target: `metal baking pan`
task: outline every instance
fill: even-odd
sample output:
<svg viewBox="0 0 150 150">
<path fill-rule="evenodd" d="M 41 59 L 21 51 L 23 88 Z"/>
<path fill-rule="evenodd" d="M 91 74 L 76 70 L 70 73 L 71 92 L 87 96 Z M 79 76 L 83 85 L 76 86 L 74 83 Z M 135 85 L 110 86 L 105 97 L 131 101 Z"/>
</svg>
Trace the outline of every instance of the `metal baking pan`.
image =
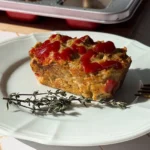
<svg viewBox="0 0 150 150">
<path fill-rule="evenodd" d="M 106 24 L 113 24 L 123 22 L 129 20 L 133 15 L 136 10 L 140 4 L 142 0 L 63 0 L 63 2 L 60 0 L 39 0 L 35 1 L 15 0 L 0 0 L 0 9 L 3 10 L 7 10 L 12 11 L 21 12 L 43 16 L 46 16 L 59 18 L 72 19 L 88 21 Z M 59 2 L 61 1 L 62 3 Z"/>
</svg>

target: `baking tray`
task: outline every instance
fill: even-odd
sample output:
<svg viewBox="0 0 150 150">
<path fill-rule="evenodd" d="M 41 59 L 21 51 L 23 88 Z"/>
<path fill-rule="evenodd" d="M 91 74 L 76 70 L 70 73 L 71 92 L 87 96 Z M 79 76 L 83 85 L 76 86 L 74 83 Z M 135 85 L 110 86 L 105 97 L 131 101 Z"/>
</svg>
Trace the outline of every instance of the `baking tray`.
<svg viewBox="0 0 150 150">
<path fill-rule="evenodd" d="M 0 0 L 0 9 L 3 10 L 7 10 L 11 11 L 22 12 L 30 14 L 36 14 L 36 15 L 52 17 L 68 19 L 74 19 L 79 20 L 88 21 L 106 24 L 113 24 L 123 22 L 129 20 L 133 15 L 136 10 L 142 1 L 143 0 L 65 0 L 63 4 L 58 3 L 59 0 L 39 0 L 35 1 L 15 0 Z"/>
</svg>

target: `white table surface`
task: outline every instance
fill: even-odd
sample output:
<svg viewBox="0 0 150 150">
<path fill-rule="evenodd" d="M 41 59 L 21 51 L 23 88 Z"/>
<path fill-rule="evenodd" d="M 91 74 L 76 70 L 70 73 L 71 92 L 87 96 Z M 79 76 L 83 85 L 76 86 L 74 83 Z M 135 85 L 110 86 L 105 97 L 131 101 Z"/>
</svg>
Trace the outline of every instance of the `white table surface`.
<svg viewBox="0 0 150 150">
<path fill-rule="evenodd" d="M 87 147 L 68 147 L 50 146 L 44 145 L 32 142 L 21 140 L 15 139 L 11 137 L 5 137 L 1 136 L 0 139 L 0 150 L 150 150 L 150 136 L 148 135 L 146 135 L 139 138 L 129 141 L 117 144 L 109 145 L 105 146 Z M 15 33 L 11 32 L 8 32 L 0 31 L 0 42 L 5 40 L 10 39 L 14 37 L 21 36 L 22 34 Z"/>
</svg>

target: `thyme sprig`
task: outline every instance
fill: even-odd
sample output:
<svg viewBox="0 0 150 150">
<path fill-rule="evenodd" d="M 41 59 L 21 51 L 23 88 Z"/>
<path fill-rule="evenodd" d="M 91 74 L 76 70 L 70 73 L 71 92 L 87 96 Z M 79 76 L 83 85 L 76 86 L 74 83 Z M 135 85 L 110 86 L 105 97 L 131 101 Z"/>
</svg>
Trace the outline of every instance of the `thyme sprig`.
<svg viewBox="0 0 150 150">
<path fill-rule="evenodd" d="M 73 108 L 73 102 L 76 101 L 80 104 L 86 107 L 90 105 L 87 104 L 93 104 L 91 103 L 98 104 L 114 107 L 118 107 L 123 109 L 127 108 L 127 104 L 124 102 L 120 102 L 116 101 L 113 99 L 102 99 L 98 101 L 95 101 L 91 99 L 82 97 L 78 97 L 73 95 L 69 96 L 67 96 L 66 92 L 61 90 L 57 90 L 53 92 L 53 91 L 50 90 L 44 93 L 40 93 L 37 91 L 36 91 L 31 94 L 25 94 L 13 93 L 11 94 L 7 97 L 3 97 L 3 100 L 7 100 L 7 109 L 9 109 L 9 106 L 13 104 L 19 107 L 23 107 L 29 109 L 30 109 L 33 114 L 44 114 L 42 115 L 61 113 L 65 113 L 65 111 L 70 109 Z"/>
</svg>

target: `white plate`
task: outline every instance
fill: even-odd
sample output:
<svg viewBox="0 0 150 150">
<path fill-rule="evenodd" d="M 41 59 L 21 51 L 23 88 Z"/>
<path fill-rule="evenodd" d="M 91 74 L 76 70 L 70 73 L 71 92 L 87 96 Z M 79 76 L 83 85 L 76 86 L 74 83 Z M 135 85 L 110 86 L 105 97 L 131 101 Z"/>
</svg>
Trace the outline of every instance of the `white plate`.
<svg viewBox="0 0 150 150">
<path fill-rule="evenodd" d="M 36 116 L 23 111 L 13 111 L 13 109 L 7 111 L 6 106 L 6 102 L 0 99 L 0 134 L 13 136 L 17 138 L 33 141 L 49 145 L 57 145 L 80 146 L 93 146 L 111 144 L 129 140 L 144 135 L 150 131 L 150 119 L 149 115 L 150 111 L 150 102 L 145 100 L 140 103 L 133 104 L 127 109 L 123 110 L 106 107 L 102 108 L 85 108 L 83 107 L 74 109 L 73 111 L 77 112 L 77 115 L 69 115 L 70 111 L 66 116 L 61 115 L 56 117 L 51 115 L 42 117 Z M 13 92 L 26 93 L 32 93 L 34 90 L 45 91 L 49 88 L 39 84 L 30 68 L 29 63 L 28 50 L 38 41 L 43 41 L 50 36 L 53 32 L 49 33 L 39 34 L 34 34 L 10 40 L 0 44 L 0 81 L 1 79 L 0 88 L 0 97 L 2 97 Z M 75 36 L 80 37 L 87 34 L 91 36 L 95 40 L 111 40 L 115 43 L 116 47 L 121 47 L 126 46 L 128 49 L 128 53 L 132 58 L 133 62 L 128 73 L 124 83 L 121 89 L 116 96 L 117 100 L 133 101 L 135 97 L 134 96 L 139 87 L 139 81 L 141 80 L 146 83 L 150 83 L 149 79 L 150 67 L 150 59 L 149 50 L 150 48 L 136 41 L 113 35 L 95 32 L 67 31 L 57 31 L 57 33 L 65 34 L 73 37 Z M 11 108 L 17 109 L 13 105 Z"/>
</svg>

